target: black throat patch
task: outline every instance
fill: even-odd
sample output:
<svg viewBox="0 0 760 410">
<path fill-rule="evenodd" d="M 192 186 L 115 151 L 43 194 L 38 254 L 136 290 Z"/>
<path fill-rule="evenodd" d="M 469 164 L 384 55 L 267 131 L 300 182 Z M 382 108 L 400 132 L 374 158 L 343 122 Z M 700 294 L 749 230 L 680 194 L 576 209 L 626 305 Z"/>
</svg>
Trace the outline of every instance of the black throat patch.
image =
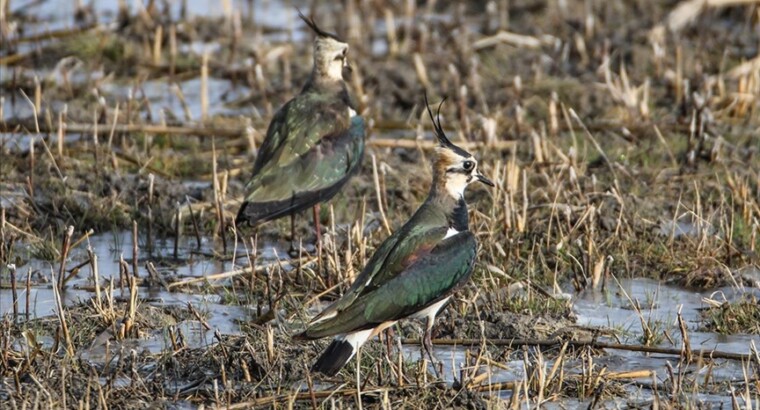
<svg viewBox="0 0 760 410">
<path fill-rule="evenodd" d="M 468 230 L 468 213 L 466 203 L 463 197 L 460 197 L 457 202 L 451 213 L 447 217 L 448 222 L 450 227 L 458 231 L 463 231 Z"/>
</svg>

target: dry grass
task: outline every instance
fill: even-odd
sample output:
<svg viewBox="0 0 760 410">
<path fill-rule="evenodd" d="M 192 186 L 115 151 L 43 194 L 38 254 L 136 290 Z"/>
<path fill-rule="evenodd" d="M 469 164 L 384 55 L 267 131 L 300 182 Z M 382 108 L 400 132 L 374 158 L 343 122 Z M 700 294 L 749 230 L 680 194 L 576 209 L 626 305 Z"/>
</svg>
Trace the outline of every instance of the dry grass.
<svg viewBox="0 0 760 410">
<path fill-rule="evenodd" d="M 33 15 L 20 12 L 0 17 L 0 35 L 9 40 L 0 60 L 14 75 L 2 75 L 0 178 L 0 287 L 13 290 L 15 310 L 3 311 L 0 397 L 15 406 L 139 408 L 176 402 L 222 408 L 270 407 L 461 408 L 516 408 L 548 402 L 598 406 L 640 397 L 661 408 L 701 407 L 698 393 L 723 395 L 735 409 L 757 407 L 757 350 L 741 364 L 742 375 L 729 380 L 711 378 L 713 366 L 726 365 L 690 349 L 688 324 L 649 321 L 647 302 L 629 298 L 643 350 L 666 343 L 678 352 L 667 366 L 620 371 L 607 367 L 608 350 L 572 347 L 562 341 L 617 335 L 617 330 L 574 327 L 572 296 L 616 290 L 616 278 L 650 278 L 698 290 L 758 287 L 757 278 L 745 273 L 760 265 L 760 183 L 758 122 L 757 5 L 753 2 L 702 2 L 697 12 L 679 16 L 686 8 L 647 1 L 494 2 L 484 11 L 477 5 L 403 3 L 382 8 L 373 3 L 350 1 L 340 13 L 317 9 L 319 22 L 346 35 L 351 43 L 351 90 L 372 125 L 363 170 L 321 213 L 327 230 L 321 261 L 303 254 L 299 264 L 280 255 L 263 260 L 261 243 L 287 243 L 288 221 L 280 220 L 236 236 L 231 226 L 254 155 L 274 111 L 297 92 L 308 73 L 310 42 L 285 30 L 251 22 L 237 2 L 224 17 L 177 18 L 156 8 L 120 11 L 118 29 L 83 21 L 77 30 L 57 30 L 36 38 L 13 29 L 34 25 Z M 475 275 L 437 322 L 437 338 L 482 340 L 465 352 L 451 385 L 436 380 L 426 367 L 377 342 L 366 345 L 359 364 L 360 386 L 353 363 L 334 379 L 322 379 L 305 371 L 325 343 L 295 344 L 289 338 L 318 307 L 341 294 L 389 231 L 400 226 L 428 193 L 430 149 L 421 104 L 423 84 L 435 99 L 449 95 L 443 114 L 450 137 L 478 155 L 482 170 L 497 186 L 469 190 L 470 224 L 481 245 Z M 756 299 L 708 303 L 705 329 L 724 333 L 757 333 Z M 103 272 L 94 253 L 80 260 L 66 256 L 86 249 L 90 232 L 133 231 L 134 243 L 123 244 L 117 272 Z M 203 280 L 173 277 L 164 268 L 188 263 L 188 258 L 212 258 L 229 264 Z M 26 319 L 28 294 L 55 288 L 55 315 Z M 240 307 L 250 309 L 239 319 L 237 335 L 215 334 L 212 318 Z M 160 239 L 191 238 L 192 256 L 159 255 Z M 490 345 L 489 339 L 537 339 L 548 343 L 524 349 Z M 395 329 L 398 337 L 418 337 L 419 325 L 408 323 Z M 311 242 L 311 226 L 301 217 L 297 231 L 304 243 Z M 375 19 L 382 30 L 361 30 L 361 19 Z M 170 306 L 162 298 L 184 297 L 192 303 Z M 510 381 L 495 380 L 498 370 L 509 370 Z M 73 292 L 86 292 L 80 303 L 66 299 Z M 52 269 L 39 269 L 38 261 L 48 261 Z"/>
</svg>

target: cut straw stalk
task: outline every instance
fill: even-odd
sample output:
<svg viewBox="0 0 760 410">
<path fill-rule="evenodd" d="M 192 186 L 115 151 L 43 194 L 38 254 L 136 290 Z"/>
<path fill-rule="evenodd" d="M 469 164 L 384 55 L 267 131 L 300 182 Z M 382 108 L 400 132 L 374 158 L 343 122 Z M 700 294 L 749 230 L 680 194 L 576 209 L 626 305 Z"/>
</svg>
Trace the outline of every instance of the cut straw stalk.
<svg viewBox="0 0 760 410">
<path fill-rule="evenodd" d="M 600 342 L 594 341 L 569 341 L 567 344 L 574 347 L 580 347 L 587 346 L 600 349 L 605 349 L 622 350 L 680 356 L 684 354 L 683 348 L 670 348 L 653 346 L 622 344 Z M 517 346 L 543 346 L 552 347 L 561 346 L 564 342 L 560 340 L 530 339 L 487 339 L 486 344 L 492 346 L 508 347 Z M 698 350 L 701 356 L 716 359 L 741 360 L 749 360 L 752 356 L 750 353 L 746 354 L 713 350 Z M 433 339 L 432 343 L 436 345 L 447 346 L 480 346 L 484 343 L 482 339 Z M 401 339 L 402 344 L 416 345 L 422 342 L 418 339 Z"/>
<path fill-rule="evenodd" d="M 235 127 L 215 127 L 193 124 L 170 126 L 159 124 L 115 124 L 109 129 L 102 127 L 98 129 L 98 134 L 112 133 L 127 134 L 131 133 L 160 134 L 167 136 L 188 135 L 203 137 L 235 138 L 247 135 L 250 126 L 258 126 L 265 127 L 266 123 L 262 121 Z M 688 132 L 690 127 L 686 124 L 676 124 L 664 121 L 641 124 L 632 124 L 616 121 L 596 121 L 584 125 L 589 131 L 604 131 L 614 128 L 625 126 L 633 134 L 647 134 L 651 132 L 652 125 L 656 125 L 661 131 L 676 132 Z M 49 124 L 26 120 L 9 120 L 0 123 L 0 133 L 17 133 L 33 129 L 38 133 L 49 133 L 58 132 L 57 128 L 51 127 Z M 367 140 L 367 144 L 382 147 L 417 148 L 418 144 L 423 148 L 436 146 L 432 141 L 410 139 L 388 138 L 372 138 Z M 393 121 L 377 121 L 374 128 L 386 131 L 412 131 L 406 123 Z M 92 124 L 72 123 L 66 123 L 63 132 L 69 134 L 88 134 L 94 132 Z M 516 146 L 516 141 L 495 141 L 495 149 L 508 149 Z M 584 131 L 583 126 L 566 123 L 560 125 L 560 131 L 575 130 Z M 488 145 L 481 142 L 464 141 L 460 143 L 464 149 Z"/>
<path fill-rule="evenodd" d="M 59 39 L 80 34 L 91 30 L 97 27 L 97 24 L 90 24 L 85 26 L 72 28 L 68 28 L 57 30 L 53 30 L 22 37 L 15 40 L 16 44 L 25 43 L 36 43 L 44 40 L 55 39 Z"/>
<path fill-rule="evenodd" d="M 741 5 L 748 5 L 760 3 L 760 0 L 687 0 L 681 2 L 671 11 L 666 20 L 666 24 L 671 31 L 677 32 L 692 23 L 705 9 L 712 8 L 718 8 Z"/>
<path fill-rule="evenodd" d="M 257 408 L 261 406 L 270 406 L 276 403 L 283 402 L 290 402 L 308 400 L 324 399 L 332 397 L 348 397 L 357 395 L 357 389 L 342 389 L 338 390 L 332 390 L 309 392 L 305 392 L 293 394 L 282 394 L 259 398 L 251 401 L 217 407 L 220 409 L 233 410 L 242 409 Z M 368 396 L 368 395 L 375 396 L 390 390 L 388 388 L 376 388 L 362 391 L 361 395 Z"/>
<path fill-rule="evenodd" d="M 15 264 L 9 264 L 7 267 L 10 272 L 12 294 L 13 316 L 13 322 L 16 323 L 18 319 L 18 305 L 17 282 L 16 278 L 17 270 Z"/>
<path fill-rule="evenodd" d="M 138 258 L 139 254 L 138 251 L 139 247 L 138 242 L 138 228 L 136 220 L 133 220 L 132 239 L 132 254 L 133 258 L 132 262 L 133 274 L 134 277 L 139 277 L 138 264 Z"/>
<path fill-rule="evenodd" d="M 64 236 L 61 251 L 61 259 L 59 267 L 59 273 L 55 285 L 59 290 L 62 289 L 65 283 L 65 270 L 66 260 L 67 260 L 71 242 L 71 238 L 73 234 L 74 228 L 73 226 L 69 226 Z"/>
<path fill-rule="evenodd" d="M 209 53 L 205 51 L 202 57 L 201 76 L 200 94 L 201 102 L 201 121 L 205 122 L 208 117 L 208 65 Z"/>
<path fill-rule="evenodd" d="M 382 194 L 383 191 L 380 188 L 376 159 L 375 155 L 373 153 L 372 157 L 373 173 L 373 178 L 376 191 L 378 206 L 379 211 L 381 215 L 381 219 L 386 230 L 388 234 L 391 234 L 390 226 L 387 220 L 385 212 L 383 207 Z"/>
<path fill-rule="evenodd" d="M 73 356 L 74 352 L 72 341 L 69 331 L 60 291 L 58 286 L 53 286 L 54 300 L 55 301 L 56 313 L 59 323 L 60 329 L 64 339 L 68 355 Z M 54 279 L 54 283 L 62 281 L 60 274 L 59 277 Z M 55 277 L 55 274 L 51 266 L 51 275 Z M 69 231 L 73 231 L 73 227 L 70 227 Z"/>
<path fill-rule="evenodd" d="M 281 262 L 273 262 L 269 264 L 256 266 L 255 268 L 247 267 L 216 274 L 208 275 L 201 277 L 197 277 L 189 278 L 168 284 L 167 288 L 169 289 L 191 285 L 200 283 L 204 283 L 213 281 L 226 279 L 254 272 L 261 272 L 272 268 L 281 266 Z M 292 264 L 305 265 L 316 262 L 317 258 L 313 257 L 305 257 L 288 261 Z"/>
</svg>

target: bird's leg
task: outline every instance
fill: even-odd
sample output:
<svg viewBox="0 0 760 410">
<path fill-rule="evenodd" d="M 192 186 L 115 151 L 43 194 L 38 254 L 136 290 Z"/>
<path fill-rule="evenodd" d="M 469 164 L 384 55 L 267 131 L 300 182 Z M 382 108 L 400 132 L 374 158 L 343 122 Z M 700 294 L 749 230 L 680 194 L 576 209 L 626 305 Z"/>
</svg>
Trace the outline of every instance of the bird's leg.
<svg viewBox="0 0 760 410">
<path fill-rule="evenodd" d="M 288 252 L 290 256 L 296 258 L 299 254 L 299 249 L 296 248 L 295 223 L 295 213 L 294 213 L 290 215 L 291 231 L 290 243 L 290 247 Z"/>
<path fill-rule="evenodd" d="M 317 256 L 318 268 L 321 273 L 322 267 L 322 251 L 321 234 L 321 230 L 319 218 L 320 210 L 320 205 L 318 202 L 313 208 L 313 216 L 315 228 L 316 238 L 316 244 Z M 327 286 L 332 286 L 329 282 Z"/>
<path fill-rule="evenodd" d="M 428 316 L 426 319 L 426 327 L 423 338 L 423 348 L 426 352 L 436 374 L 436 377 L 440 378 L 441 374 L 438 368 L 440 363 L 442 368 L 442 363 L 435 357 L 433 352 L 432 335 L 432 330 L 434 322 L 434 317 Z"/>
<path fill-rule="evenodd" d="M 384 333 L 385 337 L 386 346 L 387 354 L 389 358 L 392 358 L 393 348 L 393 341 L 395 336 L 395 332 L 393 328 L 393 326 L 391 326 L 386 329 Z"/>
</svg>

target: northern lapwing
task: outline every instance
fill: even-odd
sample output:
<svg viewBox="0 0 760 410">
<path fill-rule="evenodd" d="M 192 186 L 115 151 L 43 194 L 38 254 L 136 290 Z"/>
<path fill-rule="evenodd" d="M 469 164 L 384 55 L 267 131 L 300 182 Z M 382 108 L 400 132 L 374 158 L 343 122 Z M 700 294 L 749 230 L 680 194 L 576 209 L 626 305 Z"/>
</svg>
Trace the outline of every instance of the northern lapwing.
<svg viewBox="0 0 760 410">
<path fill-rule="evenodd" d="M 422 345 L 433 362 L 431 332 L 436 314 L 449 300 L 453 292 L 467 281 L 473 269 L 477 245 L 475 237 L 468 227 L 468 214 L 464 195 L 465 187 L 476 180 L 490 186 L 495 185 L 478 171 L 477 160 L 469 153 L 452 143 L 445 135 L 440 122 L 440 106 L 435 120 L 425 95 L 425 102 L 439 143 L 433 166 L 433 181 L 428 197 L 407 223 L 384 241 L 352 285 L 343 296 L 311 320 L 306 330 L 293 337 L 298 340 L 311 340 L 332 336 L 336 337 L 314 364 L 312 370 L 331 376 L 339 371 L 365 342 L 400 320 L 409 318 L 426 319 L 426 328 Z"/>
<path fill-rule="evenodd" d="M 332 198 L 344 185 L 360 166 L 364 154 L 365 120 L 356 113 L 343 77 L 343 69 L 348 66 L 346 57 L 349 45 L 335 35 L 324 31 L 311 19 L 307 18 L 299 11 L 299 16 L 315 32 L 312 73 L 300 93 L 278 110 L 271 120 L 266 136 L 260 147 L 254 164 L 252 177 L 245 187 L 246 195 L 236 217 L 237 226 L 245 222 L 253 225 L 293 214 L 313 206 L 318 247 L 320 234 L 318 216 L 318 204 Z M 295 230 L 291 218 L 291 231 Z"/>
</svg>

